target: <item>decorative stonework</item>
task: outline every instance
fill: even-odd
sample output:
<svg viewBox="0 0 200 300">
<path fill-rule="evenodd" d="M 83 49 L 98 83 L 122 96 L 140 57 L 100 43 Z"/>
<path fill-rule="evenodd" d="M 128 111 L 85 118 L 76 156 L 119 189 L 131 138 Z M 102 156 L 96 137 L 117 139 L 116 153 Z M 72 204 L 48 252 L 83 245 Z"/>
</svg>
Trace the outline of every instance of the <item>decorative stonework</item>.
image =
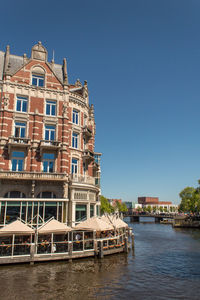
<svg viewBox="0 0 200 300">
<path fill-rule="evenodd" d="M 75 83 L 75 87 L 82 87 L 82 85 L 79 79 L 77 79 L 77 81 Z"/>
<path fill-rule="evenodd" d="M 34 59 L 44 61 L 46 62 L 47 60 L 47 54 L 48 54 L 46 49 L 39 40 L 38 44 L 37 44 L 34 46 L 33 46 L 31 54 L 31 58 Z"/>
</svg>

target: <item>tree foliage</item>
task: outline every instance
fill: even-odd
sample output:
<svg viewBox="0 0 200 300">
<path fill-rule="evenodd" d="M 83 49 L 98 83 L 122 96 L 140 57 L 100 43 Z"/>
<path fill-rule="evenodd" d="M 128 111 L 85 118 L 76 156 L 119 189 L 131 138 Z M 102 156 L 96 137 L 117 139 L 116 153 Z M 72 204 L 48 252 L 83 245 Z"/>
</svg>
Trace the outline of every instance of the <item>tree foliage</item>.
<svg viewBox="0 0 200 300">
<path fill-rule="evenodd" d="M 103 196 L 100 196 L 101 206 L 101 211 L 102 215 L 104 213 L 109 213 L 109 214 L 114 212 L 115 210 L 119 212 L 124 212 L 128 211 L 127 207 L 125 203 L 121 203 L 118 201 L 116 201 L 116 206 L 114 207 L 110 204 L 107 198 Z"/>
<path fill-rule="evenodd" d="M 149 204 L 146 209 L 147 212 L 150 213 L 152 212 L 152 208 Z"/>
<path fill-rule="evenodd" d="M 118 212 L 124 212 L 128 211 L 127 207 L 125 203 L 121 203 L 118 201 L 116 201 L 116 207 L 115 207 L 117 211 L 118 209 Z"/>
<path fill-rule="evenodd" d="M 181 199 L 181 202 L 179 207 L 179 211 L 182 212 L 187 212 L 196 213 L 200 211 L 200 188 L 188 187 L 187 187 L 181 191 L 179 195 Z"/>
<path fill-rule="evenodd" d="M 109 214 L 114 212 L 114 208 L 112 206 L 109 202 L 108 199 L 103 196 L 100 196 L 101 206 L 101 212 L 102 214 L 106 213 L 110 213 Z"/>
</svg>

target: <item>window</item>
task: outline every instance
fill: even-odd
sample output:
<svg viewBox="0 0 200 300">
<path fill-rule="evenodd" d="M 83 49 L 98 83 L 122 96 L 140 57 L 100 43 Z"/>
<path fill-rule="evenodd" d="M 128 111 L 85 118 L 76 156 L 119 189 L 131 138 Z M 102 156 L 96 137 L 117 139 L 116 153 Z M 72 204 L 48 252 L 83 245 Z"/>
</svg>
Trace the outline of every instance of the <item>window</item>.
<svg viewBox="0 0 200 300">
<path fill-rule="evenodd" d="M 37 196 L 37 198 L 56 198 L 56 196 L 53 192 L 47 191 L 43 191 L 45 192 L 40 192 Z"/>
<path fill-rule="evenodd" d="M 94 205 L 90 204 L 90 218 L 94 216 Z"/>
<path fill-rule="evenodd" d="M 17 151 L 13 151 L 12 156 L 12 161 L 11 159 L 12 165 L 12 171 L 23 171 L 24 163 L 24 152 Z"/>
<path fill-rule="evenodd" d="M 77 110 L 73 109 L 73 112 L 72 121 L 74 124 L 78 124 L 79 122 L 79 112 Z"/>
<path fill-rule="evenodd" d="M 50 173 L 54 172 L 55 156 L 55 154 L 51 153 L 44 153 L 43 156 L 43 172 L 47 172 Z"/>
<path fill-rule="evenodd" d="M 73 132 L 72 135 L 72 147 L 77 149 L 78 147 L 78 133 Z"/>
<path fill-rule="evenodd" d="M 16 109 L 16 111 L 21 112 L 27 112 L 27 99 L 28 101 L 27 97 L 25 97 L 17 96 Z"/>
<path fill-rule="evenodd" d="M 96 207 L 96 215 L 99 216 L 100 216 L 100 206 L 98 204 Z"/>
<path fill-rule="evenodd" d="M 15 131 L 14 136 L 17 137 L 24 138 L 25 136 L 26 127 L 26 123 L 16 122 L 15 123 Z"/>
<path fill-rule="evenodd" d="M 84 115 L 84 126 L 87 126 L 87 115 Z"/>
<path fill-rule="evenodd" d="M 51 125 L 45 125 L 45 140 L 50 141 L 54 141 L 55 139 L 55 134 L 56 130 L 55 126 Z"/>
<path fill-rule="evenodd" d="M 72 174 L 77 174 L 78 172 L 78 160 L 76 159 L 72 159 Z"/>
<path fill-rule="evenodd" d="M 87 209 L 86 205 L 76 205 L 76 222 L 79 222 L 85 220 L 87 217 Z"/>
<path fill-rule="evenodd" d="M 87 146 L 86 148 L 87 143 L 85 138 L 83 138 L 83 150 L 86 150 Z"/>
<path fill-rule="evenodd" d="M 23 192 L 15 191 L 9 191 L 11 192 L 7 192 L 4 196 L 4 198 L 25 198 L 25 194 Z"/>
<path fill-rule="evenodd" d="M 56 114 L 56 102 L 54 101 L 47 100 L 46 103 L 46 115 L 53 116 L 57 115 Z"/>
<path fill-rule="evenodd" d="M 42 75 L 36 75 L 32 74 L 32 85 L 40 87 L 43 87 L 44 85 L 44 76 Z"/>
<path fill-rule="evenodd" d="M 85 176 L 86 172 L 86 164 L 87 163 L 83 162 L 83 173 Z"/>
</svg>

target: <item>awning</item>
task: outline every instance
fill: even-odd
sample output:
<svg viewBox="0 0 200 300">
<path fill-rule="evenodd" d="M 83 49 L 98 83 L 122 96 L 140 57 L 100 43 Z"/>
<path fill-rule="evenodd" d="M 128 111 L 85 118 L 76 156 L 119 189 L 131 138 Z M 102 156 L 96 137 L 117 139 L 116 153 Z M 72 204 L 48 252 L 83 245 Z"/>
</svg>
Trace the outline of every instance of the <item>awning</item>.
<svg viewBox="0 0 200 300">
<path fill-rule="evenodd" d="M 128 227 L 128 224 L 126 223 L 118 217 L 114 216 L 105 216 L 105 215 L 101 217 L 101 219 L 109 224 L 113 225 L 116 229 Z"/>
<path fill-rule="evenodd" d="M 105 231 L 109 230 L 113 230 L 115 228 L 110 224 L 109 224 L 104 221 L 99 217 L 94 217 L 87 219 L 87 220 L 80 223 L 76 226 L 75 225 L 75 229 L 88 230 Z"/>
<path fill-rule="evenodd" d="M 38 232 L 39 234 L 43 234 L 58 233 L 65 233 L 71 231 L 72 229 L 66 225 L 65 224 L 53 219 L 54 220 L 51 220 L 40 227 L 39 226 Z"/>
<path fill-rule="evenodd" d="M 30 234 L 34 234 L 36 232 L 33 229 L 19 220 L 17 220 L 13 222 L 0 229 L 0 235 L 4 235 L 17 234 L 26 235 Z"/>
</svg>

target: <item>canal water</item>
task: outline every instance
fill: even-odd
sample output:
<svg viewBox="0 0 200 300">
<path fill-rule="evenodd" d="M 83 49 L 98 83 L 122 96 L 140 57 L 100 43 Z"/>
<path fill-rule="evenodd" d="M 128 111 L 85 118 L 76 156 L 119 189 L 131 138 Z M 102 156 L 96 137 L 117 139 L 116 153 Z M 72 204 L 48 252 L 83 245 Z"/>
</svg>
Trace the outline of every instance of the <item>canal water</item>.
<svg viewBox="0 0 200 300">
<path fill-rule="evenodd" d="M 26 265 L 0 266 L 0 299 L 37 299 L 41 300 L 46 299 L 54 299 L 58 300 L 63 299 L 82 299 L 140 299 L 144 300 L 149 299 L 200 299 L 200 230 L 184 229 L 174 229 L 169 225 L 150 223 L 146 219 L 141 223 L 129 223 L 135 234 L 135 250 L 127 255 L 125 254 L 118 254 L 107 257 L 101 260 L 91 258 L 73 261 L 72 263 L 64 262 L 45 263 L 35 264 L 34 266 Z"/>
</svg>

